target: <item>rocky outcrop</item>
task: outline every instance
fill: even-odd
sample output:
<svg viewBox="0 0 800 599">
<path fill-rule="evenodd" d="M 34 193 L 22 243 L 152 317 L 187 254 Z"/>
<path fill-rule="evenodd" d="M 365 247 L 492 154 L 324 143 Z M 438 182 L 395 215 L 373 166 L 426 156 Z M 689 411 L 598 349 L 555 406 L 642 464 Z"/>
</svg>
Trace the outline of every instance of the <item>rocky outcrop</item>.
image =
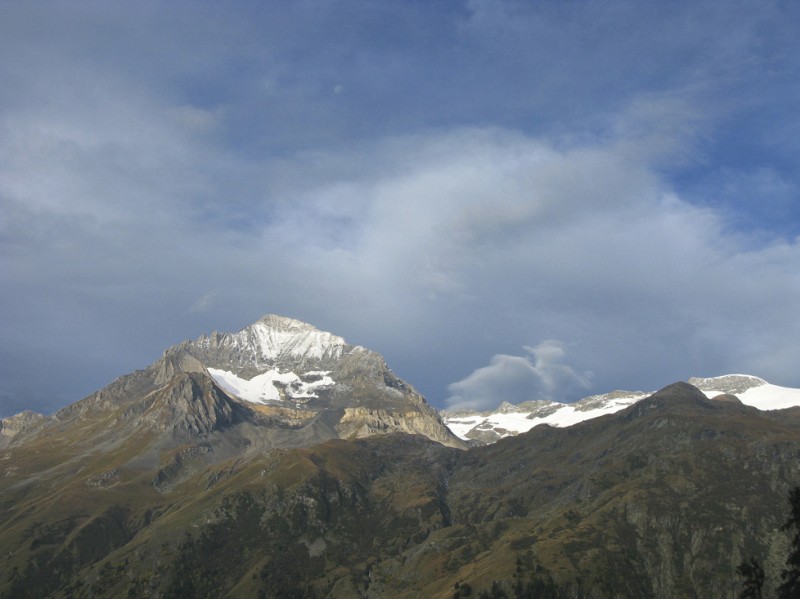
<svg viewBox="0 0 800 599">
<path fill-rule="evenodd" d="M 395 412 L 387 410 L 357 407 L 353 408 L 345 408 L 344 413 L 336 426 L 336 430 L 342 438 L 351 439 L 368 437 L 374 435 L 392 433 L 397 432 L 422 435 L 448 446 L 464 448 L 464 444 L 458 441 L 435 414 L 418 411 Z"/>
<path fill-rule="evenodd" d="M 38 432 L 49 422 L 50 418 L 41 414 L 30 411 L 26 411 L 4 419 L 0 419 L 0 449 L 7 447 L 14 443 L 18 443 Z"/>
<path fill-rule="evenodd" d="M 159 386 L 167 384 L 171 380 L 177 375 L 183 373 L 207 373 L 206 367 L 202 362 L 187 351 L 179 350 L 174 351 L 168 351 L 159 362 L 151 366 L 151 370 L 155 370 L 154 383 Z"/>
<path fill-rule="evenodd" d="M 246 408 L 236 401 L 231 399 L 215 385 L 207 375 L 199 375 L 195 373 L 178 373 L 170 379 L 166 386 L 153 396 L 148 409 L 141 417 L 141 422 L 160 432 L 168 432 L 190 436 L 200 436 L 232 426 L 247 419 Z"/>
<path fill-rule="evenodd" d="M 750 375 L 739 375 L 738 374 L 707 378 L 709 377 L 692 377 L 688 379 L 688 383 L 702 390 L 713 390 L 722 393 L 726 393 L 735 395 L 740 394 L 750 389 L 767 384 L 766 380 Z"/>
</svg>

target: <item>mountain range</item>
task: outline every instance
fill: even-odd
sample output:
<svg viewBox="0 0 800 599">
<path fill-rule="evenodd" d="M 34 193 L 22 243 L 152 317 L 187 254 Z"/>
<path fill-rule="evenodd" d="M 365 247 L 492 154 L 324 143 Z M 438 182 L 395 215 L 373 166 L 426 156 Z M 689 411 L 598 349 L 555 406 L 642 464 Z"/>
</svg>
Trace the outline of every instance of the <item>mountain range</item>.
<svg viewBox="0 0 800 599">
<path fill-rule="evenodd" d="M 776 590 L 790 541 L 784 529 L 787 492 L 800 481 L 800 407 L 791 407 L 793 392 L 744 375 L 676 383 L 654 393 L 599 395 L 570 406 L 555 404 L 506 405 L 494 415 L 448 414 L 455 436 L 414 388 L 394 375 L 380 355 L 298 321 L 270 315 L 237 333 L 216 333 L 169 348 L 153 365 L 125 376 L 49 417 L 27 412 L 0 421 L 0 597 L 594 597 L 735 597 L 741 588 L 736 566 L 753 555 L 765 565 L 765 597 Z M 488 444 L 480 445 L 470 433 L 485 421 Z M 500 415 L 532 426 L 503 426 Z"/>
<path fill-rule="evenodd" d="M 573 403 L 561 403 L 547 400 L 531 401 L 518 404 L 503 402 L 495 410 L 485 411 L 467 410 L 451 410 L 442 412 L 443 420 L 452 431 L 463 440 L 481 443 L 491 443 L 501 438 L 526 432 L 541 424 L 564 427 L 596 417 L 617 412 L 654 393 L 650 392 L 616 390 L 609 393 L 590 396 Z M 762 379 L 751 375 L 734 374 L 708 378 L 690 377 L 688 383 L 694 385 L 710 398 L 726 394 L 735 394 L 742 403 L 763 410 L 775 410 L 800 406 L 800 389 L 790 388 L 773 385 Z"/>
</svg>

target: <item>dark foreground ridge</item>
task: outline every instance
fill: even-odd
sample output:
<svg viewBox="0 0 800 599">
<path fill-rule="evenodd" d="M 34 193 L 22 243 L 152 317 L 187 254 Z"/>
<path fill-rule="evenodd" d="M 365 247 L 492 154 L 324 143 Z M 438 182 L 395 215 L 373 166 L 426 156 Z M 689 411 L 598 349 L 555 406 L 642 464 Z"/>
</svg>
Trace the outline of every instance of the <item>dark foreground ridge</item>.
<svg viewBox="0 0 800 599">
<path fill-rule="evenodd" d="M 348 440 L 335 438 L 303 447 L 257 445 L 253 432 L 266 416 L 222 392 L 207 376 L 178 367 L 153 391 L 151 370 L 117 380 L 116 387 L 141 394 L 141 402 L 124 403 L 109 390 L 69 408 L 44 429 L 17 436 L 0 453 L 0 597 L 476 597 L 480 596 L 539 597 L 735 597 L 742 585 L 735 569 L 750 556 L 765 556 L 764 597 L 774 596 L 789 541 L 784 523 L 787 491 L 800 481 L 800 416 L 797 409 L 766 414 L 731 400 L 711 401 L 690 384 L 674 384 L 622 411 L 563 429 L 540 426 L 525 434 L 466 451 L 445 446 L 424 436 L 395 433 Z"/>
</svg>

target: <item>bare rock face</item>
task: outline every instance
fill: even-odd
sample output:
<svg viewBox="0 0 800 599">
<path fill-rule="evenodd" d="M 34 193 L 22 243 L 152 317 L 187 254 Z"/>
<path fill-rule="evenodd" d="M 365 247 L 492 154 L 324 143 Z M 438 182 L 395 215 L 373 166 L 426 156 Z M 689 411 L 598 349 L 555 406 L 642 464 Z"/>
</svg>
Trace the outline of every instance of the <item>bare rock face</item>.
<svg viewBox="0 0 800 599">
<path fill-rule="evenodd" d="M 179 373 L 171 378 L 164 388 L 158 391 L 153 402 L 142 417 L 142 421 L 147 423 L 159 431 L 172 431 L 190 435 L 204 435 L 235 424 L 244 417 L 242 408 L 210 382 L 208 377 L 192 373 Z"/>
<path fill-rule="evenodd" d="M 181 373 L 203 373 L 207 370 L 204 364 L 190 353 L 185 351 L 167 352 L 160 362 L 154 381 L 156 385 L 163 385 L 169 382 L 172 378 Z"/>
<path fill-rule="evenodd" d="M 742 393 L 749 389 L 767 384 L 765 380 L 749 375 L 734 375 L 707 378 L 701 377 L 693 377 L 689 378 L 688 383 L 702 390 L 713 390 L 734 395 Z"/>
<path fill-rule="evenodd" d="M 373 435 L 397 432 L 422 435 L 446 445 L 454 445 L 451 437 L 443 427 L 432 411 L 407 411 L 403 413 L 395 411 L 360 407 L 346 408 L 336 428 L 341 437 L 349 439 L 369 437 Z"/>
</svg>

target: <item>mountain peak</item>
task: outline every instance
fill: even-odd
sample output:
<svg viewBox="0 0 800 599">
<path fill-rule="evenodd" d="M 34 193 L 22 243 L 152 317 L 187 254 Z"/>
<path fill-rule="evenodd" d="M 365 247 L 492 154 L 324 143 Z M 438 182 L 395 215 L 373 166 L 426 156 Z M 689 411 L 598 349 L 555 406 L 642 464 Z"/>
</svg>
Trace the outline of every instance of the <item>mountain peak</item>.
<svg viewBox="0 0 800 599">
<path fill-rule="evenodd" d="M 274 314 L 266 314 L 259 319 L 247 328 L 258 326 L 264 326 L 273 330 L 314 331 L 319 329 L 308 323 L 292 318 Z"/>
<path fill-rule="evenodd" d="M 343 338 L 320 330 L 309 324 L 289 318 L 272 315 L 268 315 L 236 334 L 242 341 L 256 346 L 261 353 L 261 357 L 267 360 L 289 356 L 322 359 L 326 357 L 340 358 L 346 342 Z"/>
<path fill-rule="evenodd" d="M 705 394 L 696 386 L 690 383 L 679 381 L 666 386 L 651 395 L 651 399 L 661 399 L 665 398 L 672 399 L 688 400 L 703 401 L 707 399 Z"/>
<path fill-rule="evenodd" d="M 143 370 L 126 375 L 80 401 L 60 410 L 54 421 L 66 428 L 94 426 L 109 433 L 108 442 L 118 444 L 139 435 L 157 433 L 153 448 L 137 439 L 130 442 L 150 458 L 162 449 L 201 438 L 210 447 L 226 447 L 223 455 L 229 455 L 232 447 L 262 448 L 307 446 L 334 438 L 352 438 L 394 432 L 418 433 L 449 446 L 464 446 L 443 423 L 436 410 L 410 385 L 394 375 L 381 355 L 360 346 L 347 344 L 343 338 L 295 319 L 269 314 L 236 333 L 213 332 L 168 348 L 160 359 Z M 29 429 L 37 435 L 50 421 L 28 423 L 24 415 L 0 421 L 0 448 L 21 442 Z"/>
<path fill-rule="evenodd" d="M 716 377 L 695 377 L 689 378 L 688 383 L 695 386 L 704 391 L 715 391 L 720 393 L 739 394 L 744 392 L 750 389 L 769 384 L 765 380 L 752 375 L 738 374 L 730 374 Z"/>
<path fill-rule="evenodd" d="M 287 317 L 269 314 L 236 333 L 222 333 L 216 332 L 202 336 L 193 342 L 187 342 L 180 346 L 202 360 L 206 365 L 222 368 L 239 373 L 243 371 L 250 377 L 276 366 L 291 368 L 302 362 L 311 369 L 327 370 L 322 364 L 340 359 L 350 346 L 341 337 L 322 331 L 307 323 Z"/>
</svg>

